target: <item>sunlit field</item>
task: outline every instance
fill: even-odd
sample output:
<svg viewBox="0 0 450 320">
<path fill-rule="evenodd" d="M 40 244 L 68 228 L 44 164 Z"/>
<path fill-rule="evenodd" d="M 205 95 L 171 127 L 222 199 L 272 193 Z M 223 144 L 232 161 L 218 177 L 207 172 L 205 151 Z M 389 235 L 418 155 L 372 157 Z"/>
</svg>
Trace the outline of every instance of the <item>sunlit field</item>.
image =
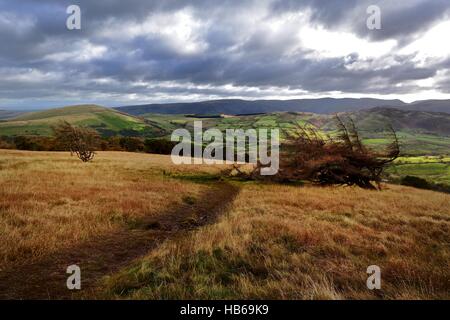
<svg viewBox="0 0 450 320">
<path fill-rule="evenodd" d="M 450 185 L 450 157 L 446 156 L 417 156 L 413 157 L 399 157 L 388 170 L 388 173 L 393 177 L 403 177 L 409 175 L 422 178 L 433 183 L 441 183 L 446 185 Z"/>
<path fill-rule="evenodd" d="M 0 297 L 27 298 L 188 299 L 268 298 L 273 299 L 450 299 L 450 195 L 392 185 L 384 185 L 382 191 L 371 191 L 347 187 L 324 187 L 271 184 L 220 178 L 219 172 L 224 166 L 174 166 L 168 156 L 114 152 L 99 152 L 91 163 L 83 163 L 68 153 L 33 152 L 0 150 Z M 65 267 L 76 262 L 83 271 L 84 290 L 74 295 L 65 291 Z M 367 275 L 366 270 L 371 264 L 381 267 L 382 290 L 370 291 L 366 285 Z"/>
</svg>

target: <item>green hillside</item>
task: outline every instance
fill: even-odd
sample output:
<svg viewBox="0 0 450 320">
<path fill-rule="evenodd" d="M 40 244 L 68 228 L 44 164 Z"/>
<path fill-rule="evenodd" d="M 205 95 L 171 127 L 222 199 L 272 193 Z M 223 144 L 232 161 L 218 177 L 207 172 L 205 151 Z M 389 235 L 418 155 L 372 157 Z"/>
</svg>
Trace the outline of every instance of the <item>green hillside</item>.
<svg viewBox="0 0 450 320">
<path fill-rule="evenodd" d="M 400 157 L 395 162 L 387 171 L 393 178 L 401 178 L 409 175 L 423 178 L 429 182 L 448 185 L 450 186 L 450 157 L 440 156 L 441 157 L 431 156 L 418 156 L 416 157 Z"/>
<path fill-rule="evenodd" d="M 403 153 L 411 155 L 433 155 L 448 154 L 450 149 L 450 114 L 409 111 L 381 108 L 366 111 L 361 111 L 340 114 L 343 118 L 350 116 L 354 121 L 365 143 L 375 148 L 380 148 L 389 143 L 388 136 L 389 123 L 394 127 L 400 140 Z M 229 128 L 253 129 L 264 128 L 290 128 L 294 123 L 303 124 L 308 121 L 313 124 L 329 135 L 333 135 L 336 129 L 335 116 L 331 115 L 322 115 L 310 113 L 280 112 L 278 113 L 234 116 L 212 116 L 208 117 L 202 116 L 155 114 L 146 114 L 142 116 L 156 126 L 169 133 L 175 129 L 181 127 L 192 131 L 194 122 L 201 120 L 204 129 L 215 128 L 222 130 Z"/>
<path fill-rule="evenodd" d="M 137 117 L 120 112 L 116 110 L 93 105 L 80 105 L 23 114 L 11 119 L 0 121 L 0 136 L 29 135 L 52 135 L 51 127 L 60 121 L 64 120 L 76 125 L 90 127 L 95 129 L 104 136 L 114 135 L 152 137 L 170 136 L 173 131 L 178 128 L 186 128 L 193 131 L 193 122 L 201 119 L 204 129 L 213 128 L 224 130 L 230 128 L 253 129 L 264 128 L 291 128 L 295 123 L 302 124 L 308 121 L 316 126 L 329 135 L 335 134 L 336 126 L 334 115 L 319 114 L 298 112 L 279 112 L 233 116 L 229 115 L 194 115 L 172 114 L 147 114 Z M 365 143 L 373 147 L 380 148 L 390 142 L 387 140 L 389 124 L 393 126 L 398 134 L 404 155 L 437 155 L 448 154 L 450 149 L 450 114 L 416 111 L 410 111 L 388 108 L 376 108 L 368 110 L 364 110 L 339 114 L 344 118 L 350 116 L 354 121 Z"/>
<path fill-rule="evenodd" d="M 157 135 L 159 130 L 146 123 L 143 119 L 121 113 L 115 110 L 93 105 L 78 105 L 24 114 L 4 122 L 0 122 L 0 136 L 25 135 L 51 135 L 52 130 L 51 127 L 61 121 L 67 121 L 72 124 L 81 126 L 90 127 L 95 129 L 104 135 L 110 135 L 122 133 L 137 134 L 145 132 L 149 134 Z"/>
<path fill-rule="evenodd" d="M 116 110 L 93 105 L 80 105 L 22 114 L 14 118 L 0 121 L 0 136 L 12 136 L 29 135 L 50 136 L 52 132 L 52 126 L 63 120 L 79 126 L 94 128 L 104 136 L 120 135 L 124 136 L 155 137 L 164 137 L 169 138 L 174 129 L 183 128 L 193 131 L 194 121 L 202 121 L 203 130 L 214 128 L 224 131 L 228 129 L 241 129 L 280 128 L 283 135 L 283 129 L 290 129 L 296 124 L 302 125 L 308 122 L 319 128 L 322 132 L 331 136 L 336 135 L 336 123 L 334 115 L 297 112 L 281 112 L 241 115 L 195 115 L 173 114 L 145 114 L 140 117 L 125 114 Z M 441 157 L 449 154 L 450 146 L 450 114 L 416 111 L 408 111 L 389 108 L 376 108 L 372 109 L 339 114 L 344 119 L 351 116 L 365 144 L 373 148 L 383 148 L 390 143 L 389 132 L 389 125 L 393 126 L 397 133 L 401 146 L 402 158 L 388 170 L 388 174 L 398 181 L 408 175 L 419 177 L 433 183 L 450 184 L 450 175 L 448 157 Z"/>
</svg>

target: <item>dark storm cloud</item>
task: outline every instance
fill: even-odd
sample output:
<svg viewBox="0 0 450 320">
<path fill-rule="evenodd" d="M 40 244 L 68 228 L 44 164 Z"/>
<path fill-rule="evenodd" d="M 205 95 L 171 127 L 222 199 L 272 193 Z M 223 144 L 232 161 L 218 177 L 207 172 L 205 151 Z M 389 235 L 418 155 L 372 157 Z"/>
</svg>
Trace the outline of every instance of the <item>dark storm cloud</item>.
<svg viewBox="0 0 450 320">
<path fill-rule="evenodd" d="M 66 1 L 54 0 L 28 1 L 0 1 L 0 107 L 19 104 L 28 105 L 52 99 L 72 101 L 76 98 L 115 104 L 134 94 L 146 101 L 171 99 L 178 100 L 200 97 L 224 97 L 239 96 L 255 98 L 299 91 L 316 94 L 338 91 L 345 93 L 378 94 L 393 94 L 411 93 L 418 89 L 413 81 L 435 77 L 438 70 L 448 70 L 449 64 L 432 57 L 425 64 L 417 64 L 416 53 L 400 54 L 396 52 L 436 24 L 448 18 L 450 5 L 448 0 L 366 1 L 295 0 L 223 1 L 200 0 L 196 1 L 174 0 L 155 1 L 141 0 Z M 367 57 L 356 51 L 340 55 L 323 55 L 313 48 L 303 47 L 298 32 L 304 23 L 314 28 L 350 33 L 371 43 L 386 40 L 396 40 L 398 44 L 391 52 Z M 65 26 L 66 9 L 69 4 L 78 4 L 82 11 L 82 31 L 68 31 Z M 367 5 L 379 5 L 382 11 L 382 30 L 371 30 L 366 29 Z M 449 92 L 448 72 L 441 72 L 438 83 L 441 92 Z M 304 12 L 303 20 L 292 22 L 291 17 Z"/>
</svg>

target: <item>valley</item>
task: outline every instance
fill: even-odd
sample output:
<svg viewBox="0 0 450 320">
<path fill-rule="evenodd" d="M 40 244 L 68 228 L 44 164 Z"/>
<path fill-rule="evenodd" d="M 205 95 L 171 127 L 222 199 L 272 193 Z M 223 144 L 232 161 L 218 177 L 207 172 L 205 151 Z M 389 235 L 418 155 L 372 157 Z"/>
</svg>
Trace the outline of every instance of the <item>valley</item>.
<svg viewBox="0 0 450 320">
<path fill-rule="evenodd" d="M 130 110 L 125 108 L 112 109 L 94 105 L 80 105 L 20 114 L 13 118 L 0 121 L 0 137 L 7 139 L 23 136 L 51 137 L 52 133 L 52 126 L 63 120 L 75 125 L 92 128 L 104 137 L 137 137 L 141 139 L 158 139 L 169 140 L 173 131 L 182 127 L 193 133 L 194 121 L 201 121 L 204 130 L 216 128 L 222 131 L 229 129 L 263 129 L 280 128 L 282 136 L 284 130 L 291 130 L 297 125 L 310 124 L 320 129 L 322 133 L 332 137 L 336 132 L 336 123 L 334 114 L 323 114 L 307 112 L 279 112 L 235 115 L 231 114 L 164 114 L 146 113 L 149 108 L 141 108 L 139 115 L 130 115 L 118 110 Z M 381 149 L 389 143 L 389 125 L 395 129 L 399 140 L 403 159 L 433 158 L 436 159 L 448 156 L 450 148 L 450 114 L 446 113 L 404 110 L 385 107 L 373 107 L 375 108 L 339 113 L 340 118 L 352 118 L 365 144 L 373 149 Z M 388 171 L 389 179 L 400 182 L 402 178 L 410 175 L 420 177 L 432 183 L 450 185 L 449 162 L 435 163 L 420 161 L 419 163 L 398 165 L 394 164 Z"/>
</svg>

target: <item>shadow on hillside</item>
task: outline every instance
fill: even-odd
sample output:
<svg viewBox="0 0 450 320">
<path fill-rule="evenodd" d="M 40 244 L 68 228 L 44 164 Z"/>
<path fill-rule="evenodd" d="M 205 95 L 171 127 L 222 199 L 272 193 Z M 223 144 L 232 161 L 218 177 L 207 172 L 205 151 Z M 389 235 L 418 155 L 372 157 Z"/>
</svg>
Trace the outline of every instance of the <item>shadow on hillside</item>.
<svg viewBox="0 0 450 320">
<path fill-rule="evenodd" d="M 312 185 L 312 183 L 307 181 L 300 180 L 296 180 L 276 181 L 268 179 L 255 179 L 237 176 L 228 175 L 223 175 L 219 173 L 164 173 L 164 175 L 177 180 L 186 181 L 197 183 L 206 184 L 217 183 L 221 183 L 225 182 L 239 184 L 253 184 L 276 185 L 280 185 L 297 186 L 299 187 L 307 185 Z"/>
</svg>

